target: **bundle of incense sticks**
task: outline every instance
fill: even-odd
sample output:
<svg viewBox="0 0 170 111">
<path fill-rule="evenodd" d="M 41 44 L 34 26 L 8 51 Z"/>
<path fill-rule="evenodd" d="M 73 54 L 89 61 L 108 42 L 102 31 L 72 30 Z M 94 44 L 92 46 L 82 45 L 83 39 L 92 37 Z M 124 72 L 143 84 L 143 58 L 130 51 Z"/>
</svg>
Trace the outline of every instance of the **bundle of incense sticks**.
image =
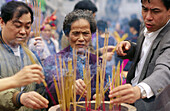
<svg viewBox="0 0 170 111">
<path fill-rule="evenodd" d="M 57 60 L 56 60 L 57 82 L 54 76 L 53 77 L 54 82 L 60 106 L 63 111 L 67 111 L 70 110 L 70 105 L 71 101 L 73 103 L 74 111 L 76 111 L 76 106 L 82 107 L 84 106 L 78 105 L 77 106 L 76 99 L 76 92 L 75 85 L 76 77 L 77 57 L 77 51 L 74 47 L 73 50 L 73 61 L 71 58 L 68 62 L 68 67 L 66 67 L 65 61 L 61 59 L 61 55 L 59 58 L 60 71 L 60 75 L 59 77 L 58 71 Z M 111 90 L 116 87 L 122 84 L 122 75 L 123 69 L 122 67 L 120 72 L 120 62 L 118 63 L 117 68 L 116 70 L 114 65 L 113 67 L 112 74 L 112 81 L 111 81 L 109 76 L 109 83 L 106 84 L 106 86 L 104 86 L 105 75 L 107 58 L 107 54 L 103 58 L 102 64 L 103 65 L 99 64 L 99 57 L 98 50 L 99 52 L 98 45 L 98 32 L 97 30 L 96 37 L 97 48 L 96 50 L 97 54 L 96 59 L 97 57 L 97 62 L 96 81 L 96 98 L 95 109 L 98 110 L 99 110 L 102 102 L 100 101 L 103 101 L 103 110 L 105 111 L 104 100 L 104 96 L 105 92 L 109 89 L 109 85 L 107 84 L 110 84 L 110 88 Z M 94 76 L 90 77 L 91 75 L 89 65 L 89 56 L 90 52 L 88 48 L 88 53 L 85 54 L 86 58 L 86 64 L 84 68 L 83 66 L 83 76 L 86 86 L 84 90 L 78 99 L 78 102 L 84 94 L 85 90 L 87 90 L 87 96 L 85 97 L 86 109 L 87 110 L 91 109 L 91 103 L 90 105 L 91 95 L 91 80 L 93 77 Z M 104 44 L 104 52 L 102 53 L 107 53 L 108 43 L 109 35 L 108 31 L 106 29 Z M 110 105 L 109 108 L 112 109 L 117 109 L 120 105 L 113 107 L 113 105 Z M 65 70 L 63 75 L 63 69 Z M 92 78 L 90 80 L 90 82 L 88 78 Z M 73 66 L 75 68 L 72 68 L 72 64 Z M 62 64 L 63 62 L 63 66 L 62 68 Z"/>
<path fill-rule="evenodd" d="M 114 34 L 113 34 L 117 42 L 118 43 L 125 40 L 128 36 L 128 34 L 126 32 L 121 38 L 118 32 L 116 31 L 114 31 Z M 111 51 L 114 52 L 115 52 L 117 47 L 116 47 Z"/>
<path fill-rule="evenodd" d="M 96 53 L 97 53 L 96 57 L 97 61 L 97 65 L 95 66 L 97 66 L 96 77 L 96 99 L 95 110 L 99 107 L 100 103 L 99 102 L 99 59 L 98 61 L 99 56 L 98 43 L 98 29 L 96 32 Z"/>
<path fill-rule="evenodd" d="M 38 2 L 38 0 L 36 0 L 33 2 L 33 6 L 34 10 L 33 8 L 34 16 L 35 19 L 34 22 L 32 26 L 33 32 L 35 37 L 36 37 L 40 36 L 40 32 L 41 20 L 41 2 Z"/>
<path fill-rule="evenodd" d="M 70 57 L 68 61 L 68 66 L 67 68 L 64 60 L 61 59 L 61 56 L 58 57 L 59 61 L 60 71 L 60 75 L 59 77 L 57 62 L 57 58 L 56 56 L 55 60 L 57 75 L 56 74 L 57 78 L 58 78 L 56 82 L 56 79 L 53 74 L 53 79 L 55 87 L 55 88 L 58 98 L 60 106 L 60 108 L 64 111 L 70 110 L 70 104 L 72 100 L 73 104 L 73 105 L 77 106 L 76 101 L 77 100 L 74 100 L 76 96 L 73 96 L 75 92 L 74 90 L 75 86 L 74 81 L 77 80 L 73 78 L 76 78 L 76 74 L 77 60 L 77 56 L 76 58 L 77 52 L 76 53 L 75 48 L 73 48 L 73 62 L 72 60 Z M 83 75 L 84 81 L 86 85 L 86 87 L 82 94 L 78 100 L 79 101 L 83 95 L 86 89 L 88 92 L 86 98 L 86 103 L 89 103 L 89 102 L 91 98 L 91 80 L 94 76 L 91 77 L 90 82 L 88 78 L 90 78 L 91 74 L 90 72 L 89 61 L 90 53 L 85 53 L 86 58 L 86 65 L 83 69 Z M 74 70 L 72 67 L 72 61 L 74 66 Z M 61 60 L 62 61 L 63 61 L 63 68 L 62 66 Z M 63 75 L 63 70 L 64 68 L 64 73 Z M 89 48 L 88 51 L 90 50 Z M 88 104 L 87 105 L 88 108 Z"/>
<path fill-rule="evenodd" d="M 97 62 L 97 69 L 96 84 L 96 100 L 95 109 L 99 109 L 102 99 L 104 102 L 104 96 L 105 92 L 104 89 L 106 88 L 104 88 L 105 72 L 106 70 L 104 69 L 106 69 L 107 55 L 108 44 L 109 34 L 106 28 L 105 33 L 104 48 L 103 54 L 107 54 L 104 56 L 103 55 L 102 65 L 100 68 L 99 65 L 100 67 L 99 63 Z M 96 46 L 97 58 L 96 56 L 97 60 L 98 61 L 99 56 L 98 55 L 98 50 L 99 52 L 98 47 L 99 49 L 98 44 L 98 30 L 96 33 L 96 44 L 97 48 Z M 99 80 L 100 82 L 100 89 L 99 86 Z M 100 75 L 100 79 L 99 77 Z M 104 105 L 103 107 L 105 107 Z"/>
<path fill-rule="evenodd" d="M 128 34 L 126 32 L 121 38 L 118 32 L 116 31 L 115 30 L 113 34 L 117 42 L 118 43 L 125 40 L 128 36 Z"/>
</svg>

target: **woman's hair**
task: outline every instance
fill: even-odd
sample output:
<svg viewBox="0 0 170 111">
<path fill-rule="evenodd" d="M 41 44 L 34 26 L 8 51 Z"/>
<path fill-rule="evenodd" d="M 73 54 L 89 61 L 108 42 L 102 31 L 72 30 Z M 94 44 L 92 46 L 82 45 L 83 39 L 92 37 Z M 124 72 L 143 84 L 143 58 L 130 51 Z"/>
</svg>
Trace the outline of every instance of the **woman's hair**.
<svg viewBox="0 0 170 111">
<path fill-rule="evenodd" d="M 73 11 L 67 15 L 66 16 L 63 23 L 63 30 L 66 36 L 68 36 L 70 32 L 72 23 L 80 19 L 84 19 L 88 21 L 90 25 L 91 34 L 92 33 L 96 32 L 96 22 L 91 11 L 87 10 L 75 10 Z"/>
</svg>

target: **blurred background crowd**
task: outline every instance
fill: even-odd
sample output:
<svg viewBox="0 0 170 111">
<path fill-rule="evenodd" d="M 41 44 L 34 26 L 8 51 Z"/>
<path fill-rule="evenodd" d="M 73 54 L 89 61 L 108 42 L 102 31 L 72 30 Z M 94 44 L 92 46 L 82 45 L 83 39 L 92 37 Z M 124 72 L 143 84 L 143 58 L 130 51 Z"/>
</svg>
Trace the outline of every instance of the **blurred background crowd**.
<svg viewBox="0 0 170 111">
<path fill-rule="evenodd" d="M 97 8 L 97 10 L 95 10 L 95 18 L 97 23 L 97 27 L 100 32 L 101 30 L 101 33 L 99 33 L 99 48 L 102 48 L 104 45 L 104 41 L 105 35 L 101 35 L 105 32 L 105 28 L 107 28 L 109 32 L 109 46 L 116 46 L 117 43 L 120 42 L 117 36 L 119 35 L 121 38 L 124 34 L 128 34 L 128 37 L 125 39 L 133 42 L 137 42 L 138 33 L 139 31 L 139 27 L 142 21 L 140 13 L 141 10 L 140 5 L 141 5 L 140 0 L 91 0 L 91 1 Z M 41 18 L 40 25 L 41 27 L 40 32 L 41 30 L 40 36 L 35 39 L 32 39 L 34 36 L 33 28 L 31 33 L 27 43 L 30 49 L 34 52 L 39 51 L 37 54 L 39 56 L 41 62 L 43 63 L 43 60 L 51 54 L 58 52 L 68 46 L 67 41 L 68 41 L 66 36 L 64 39 L 62 28 L 62 26 L 65 15 L 74 10 L 75 6 L 80 0 L 38 0 L 38 2 L 41 2 Z M 108 53 L 107 70 L 109 74 L 111 70 L 109 71 L 113 65 L 117 65 L 118 61 L 123 61 L 117 57 L 116 53 L 112 54 Z M 32 9 L 35 10 L 33 5 L 35 2 L 35 0 L 17 0 L 15 1 L 20 1 L 27 2 Z M 125 75 L 125 77 L 131 63 L 129 60 L 124 69 Z M 93 37 L 92 35 L 92 45 L 95 50 L 96 44 L 95 33 Z M 0 6 L 5 3 L 10 1 L 12 0 L 1 0 L 0 2 Z M 35 44 L 38 44 L 38 40 L 39 40 L 44 42 L 39 45 L 37 45 L 34 48 Z M 38 53 L 44 50 L 45 53 Z M 43 48 L 42 50 L 41 48 L 43 44 Z M 116 32 L 118 35 L 114 34 Z M 36 14 L 35 17 L 33 18 L 36 18 Z M 87 1 L 89 0 L 84 0 Z"/>
</svg>

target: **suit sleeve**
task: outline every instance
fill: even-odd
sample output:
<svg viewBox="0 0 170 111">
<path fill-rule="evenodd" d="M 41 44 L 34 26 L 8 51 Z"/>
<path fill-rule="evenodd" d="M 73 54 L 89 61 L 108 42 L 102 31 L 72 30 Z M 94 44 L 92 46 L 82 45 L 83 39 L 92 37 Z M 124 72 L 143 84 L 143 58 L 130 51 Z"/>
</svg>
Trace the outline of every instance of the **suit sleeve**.
<svg viewBox="0 0 170 111">
<path fill-rule="evenodd" d="M 154 69 L 153 70 L 152 74 L 142 81 L 149 85 L 156 96 L 167 86 L 170 84 L 170 40 L 169 42 L 167 41 L 161 49 L 160 54 L 156 60 L 156 62 L 154 63 L 151 62 L 148 67 L 149 68 L 151 66 L 155 65 Z"/>
</svg>

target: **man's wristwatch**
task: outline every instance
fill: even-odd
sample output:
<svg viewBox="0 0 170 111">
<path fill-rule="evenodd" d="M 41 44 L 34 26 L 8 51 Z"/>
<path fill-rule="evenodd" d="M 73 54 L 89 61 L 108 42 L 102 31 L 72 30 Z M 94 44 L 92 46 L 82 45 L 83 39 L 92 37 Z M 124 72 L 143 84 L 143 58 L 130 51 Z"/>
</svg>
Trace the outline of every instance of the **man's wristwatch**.
<svg viewBox="0 0 170 111">
<path fill-rule="evenodd" d="M 140 98 L 144 99 L 144 98 L 148 97 L 147 96 L 146 92 L 142 86 L 138 85 L 138 86 L 140 89 L 141 94 Z"/>
</svg>

